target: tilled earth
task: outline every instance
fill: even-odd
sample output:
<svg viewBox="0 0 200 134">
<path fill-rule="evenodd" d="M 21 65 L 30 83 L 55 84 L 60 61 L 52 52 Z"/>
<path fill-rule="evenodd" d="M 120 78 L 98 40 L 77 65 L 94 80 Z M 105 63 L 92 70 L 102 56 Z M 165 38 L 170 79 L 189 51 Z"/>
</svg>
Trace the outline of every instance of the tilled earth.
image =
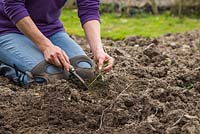
<svg viewBox="0 0 200 134">
<path fill-rule="evenodd" d="M 115 64 L 113 70 L 103 76 L 93 83 L 89 91 L 83 91 L 73 83 L 64 80 L 55 82 L 54 84 L 42 85 L 32 85 L 29 89 L 24 89 L 16 86 L 6 78 L 0 77 L 0 134 L 75 134 L 79 133 L 116 134 L 200 134 L 200 54 L 199 50 L 200 46 L 200 31 L 195 31 L 182 34 L 170 34 L 157 38 L 153 39 L 141 37 L 130 37 L 122 41 L 104 40 L 105 50 L 115 58 Z M 79 44 L 86 44 L 84 39 L 75 38 Z M 89 48 L 83 46 L 90 56 Z"/>
</svg>

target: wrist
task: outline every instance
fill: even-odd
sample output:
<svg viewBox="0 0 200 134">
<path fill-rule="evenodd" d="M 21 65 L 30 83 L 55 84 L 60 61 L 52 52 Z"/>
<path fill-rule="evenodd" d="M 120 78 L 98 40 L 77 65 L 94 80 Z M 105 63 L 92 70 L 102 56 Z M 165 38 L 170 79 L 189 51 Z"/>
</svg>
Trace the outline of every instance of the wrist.
<svg viewBox="0 0 200 134">
<path fill-rule="evenodd" d="M 50 40 L 46 38 L 46 39 L 41 40 L 38 44 L 37 42 L 38 46 L 38 47 L 43 53 L 46 49 L 47 48 L 52 46 L 52 44 Z"/>
<path fill-rule="evenodd" d="M 93 46 L 92 49 L 93 47 L 92 51 L 95 55 L 95 53 L 104 52 L 103 46 L 102 43 L 97 43 L 94 45 L 90 45 Z"/>
<path fill-rule="evenodd" d="M 93 50 L 93 54 L 95 55 L 99 53 L 104 53 L 104 49 L 102 48 L 95 48 L 97 49 Z"/>
</svg>

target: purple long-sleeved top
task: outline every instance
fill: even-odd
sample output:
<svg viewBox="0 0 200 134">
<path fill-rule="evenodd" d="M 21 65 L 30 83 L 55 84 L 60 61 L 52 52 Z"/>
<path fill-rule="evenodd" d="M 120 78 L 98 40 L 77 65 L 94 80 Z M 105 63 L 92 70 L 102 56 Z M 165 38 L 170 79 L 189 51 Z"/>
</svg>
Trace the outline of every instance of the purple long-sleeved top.
<svg viewBox="0 0 200 134">
<path fill-rule="evenodd" d="M 60 13 L 61 15 L 61 10 L 63 6 L 67 0 L 0 0 L 0 36 L 1 34 L 12 33 L 22 33 L 17 29 L 15 24 L 21 19 L 27 16 L 30 16 L 33 20 L 42 33 L 46 36 L 49 36 L 55 33 L 60 31 L 64 31 L 63 25 L 59 19 Z M 77 0 L 78 10 L 78 14 L 80 18 L 82 25 L 86 22 L 90 20 L 99 20 L 99 0 Z"/>
</svg>

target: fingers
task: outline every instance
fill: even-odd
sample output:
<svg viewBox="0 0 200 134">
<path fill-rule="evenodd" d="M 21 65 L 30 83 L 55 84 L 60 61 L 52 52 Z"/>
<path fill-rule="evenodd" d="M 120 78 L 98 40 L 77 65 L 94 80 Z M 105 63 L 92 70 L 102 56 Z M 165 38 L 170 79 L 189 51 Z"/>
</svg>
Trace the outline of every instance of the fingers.
<svg viewBox="0 0 200 134">
<path fill-rule="evenodd" d="M 68 58 L 64 51 L 57 47 L 53 47 L 55 48 L 52 50 L 47 51 L 45 57 L 48 57 L 46 58 L 45 58 L 48 62 L 58 67 L 63 68 L 68 71 L 69 69 L 69 67 L 70 63 Z"/>
<path fill-rule="evenodd" d="M 114 63 L 114 59 L 113 58 L 109 58 L 107 62 L 108 62 L 108 65 L 102 69 L 104 70 L 102 71 L 106 72 L 110 71 Z"/>
<path fill-rule="evenodd" d="M 69 71 L 70 66 L 70 62 L 68 57 L 64 51 L 62 51 L 63 57 L 62 56 L 63 59 L 61 60 L 65 61 L 61 63 L 63 64 L 65 70 L 68 71 Z"/>
<path fill-rule="evenodd" d="M 114 63 L 114 59 L 108 55 L 107 54 L 105 55 L 97 58 L 96 56 L 97 59 L 96 59 L 98 62 L 98 67 L 99 71 L 107 72 L 110 71 Z"/>
<path fill-rule="evenodd" d="M 51 54 L 49 60 L 49 62 L 53 64 L 58 67 L 62 67 L 62 65 L 56 54 L 54 55 L 55 54 Z"/>
<path fill-rule="evenodd" d="M 69 65 L 68 60 L 66 60 L 65 56 L 62 54 L 64 53 L 60 54 L 59 53 L 58 58 L 61 64 L 62 65 L 60 66 L 64 68 L 64 70 L 69 71 Z"/>
<path fill-rule="evenodd" d="M 104 62 L 105 59 L 103 58 L 99 58 L 98 65 L 99 70 L 101 71 L 103 66 Z"/>
<path fill-rule="evenodd" d="M 69 58 L 68 57 L 64 51 L 62 51 L 64 58 L 69 65 L 70 63 Z"/>
</svg>

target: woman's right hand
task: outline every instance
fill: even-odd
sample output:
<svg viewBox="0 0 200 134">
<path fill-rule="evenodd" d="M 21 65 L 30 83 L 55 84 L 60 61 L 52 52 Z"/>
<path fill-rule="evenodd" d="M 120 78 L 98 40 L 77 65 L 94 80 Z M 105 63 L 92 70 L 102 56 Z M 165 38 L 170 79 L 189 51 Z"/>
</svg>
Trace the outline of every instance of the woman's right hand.
<svg viewBox="0 0 200 134">
<path fill-rule="evenodd" d="M 47 47 L 43 47 L 42 51 L 44 55 L 45 59 L 45 60 L 54 65 L 61 68 L 64 68 L 64 70 L 69 71 L 70 65 L 69 59 L 65 52 L 60 48 L 59 47 L 54 45 L 49 41 L 47 46 L 47 43 L 46 45 L 43 45 Z"/>
<path fill-rule="evenodd" d="M 45 60 L 54 65 L 58 67 L 63 68 L 68 71 L 69 69 L 70 64 L 69 59 L 65 52 L 60 48 L 56 46 L 47 38 L 42 34 L 33 21 L 29 16 L 23 18 L 16 23 L 16 25 L 21 32 L 34 42 L 43 54 L 44 54 Z"/>
</svg>

